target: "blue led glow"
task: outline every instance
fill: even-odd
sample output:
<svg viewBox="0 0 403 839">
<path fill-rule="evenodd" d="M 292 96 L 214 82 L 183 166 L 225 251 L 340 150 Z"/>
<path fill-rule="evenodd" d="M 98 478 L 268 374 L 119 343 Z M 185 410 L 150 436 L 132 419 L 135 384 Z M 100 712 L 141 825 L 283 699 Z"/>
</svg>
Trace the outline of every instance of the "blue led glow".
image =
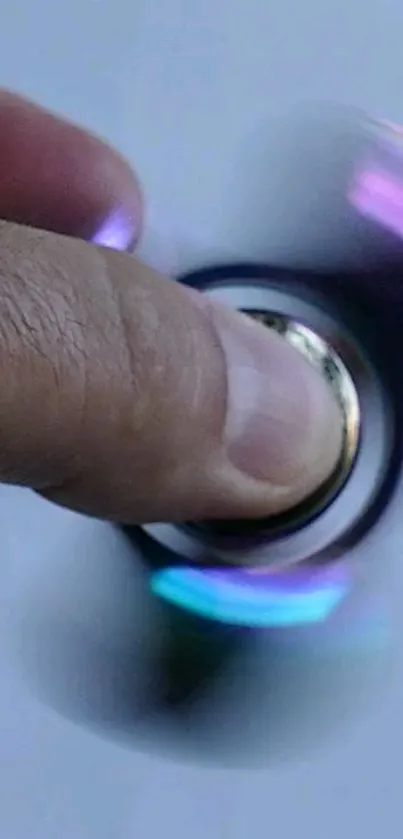
<svg viewBox="0 0 403 839">
<path fill-rule="evenodd" d="M 345 596 L 348 586 L 348 578 L 345 571 L 338 566 L 330 570 L 290 571 L 285 574 L 270 575 L 263 573 L 228 570 L 200 570 L 192 568 L 173 567 L 156 572 L 152 575 L 151 586 L 154 593 L 175 605 L 216 621 L 252 627 L 276 627 L 315 623 L 326 620 Z"/>
</svg>

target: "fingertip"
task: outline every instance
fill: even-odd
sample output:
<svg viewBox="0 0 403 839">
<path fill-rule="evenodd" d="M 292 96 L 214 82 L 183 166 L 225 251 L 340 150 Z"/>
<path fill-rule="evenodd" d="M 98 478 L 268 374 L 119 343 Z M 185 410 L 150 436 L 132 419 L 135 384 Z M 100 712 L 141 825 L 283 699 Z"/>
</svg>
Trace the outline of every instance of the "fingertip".
<svg viewBox="0 0 403 839">
<path fill-rule="evenodd" d="M 84 239 L 125 250 L 135 245 L 141 235 L 143 208 L 142 192 L 138 179 L 128 162 L 105 142 L 64 118 L 55 115 L 20 95 L 4 90 L 0 90 L 0 117 L 2 128 L 0 138 L 0 218 L 18 223 Z"/>
</svg>

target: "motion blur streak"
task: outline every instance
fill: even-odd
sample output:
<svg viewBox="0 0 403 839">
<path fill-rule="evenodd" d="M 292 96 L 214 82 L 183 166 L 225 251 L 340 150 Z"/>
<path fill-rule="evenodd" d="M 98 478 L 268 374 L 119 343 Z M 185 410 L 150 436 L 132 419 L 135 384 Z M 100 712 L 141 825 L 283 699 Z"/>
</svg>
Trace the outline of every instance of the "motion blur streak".
<svg viewBox="0 0 403 839">
<path fill-rule="evenodd" d="M 350 194 L 350 201 L 365 216 L 376 221 L 398 235 L 403 235 L 403 182 L 380 170 L 373 170 L 367 169 L 359 173 Z"/>
<path fill-rule="evenodd" d="M 173 567 L 156 572 L 152 578 L 151 585 L 153 592 L 173 604 L 220 622 L 251 627 L 276 627 L 309 624 L 326 620 L 345 596 L 349 587 L 349 578 L 346 568 L 338 565 L 325 569 L 296 569 L 270 578 L 264 573 L 255 572 L 248 575 L 245 571 L 229 570 L 200 571 L 192 568 L 185 569 Z"/>
</svg>

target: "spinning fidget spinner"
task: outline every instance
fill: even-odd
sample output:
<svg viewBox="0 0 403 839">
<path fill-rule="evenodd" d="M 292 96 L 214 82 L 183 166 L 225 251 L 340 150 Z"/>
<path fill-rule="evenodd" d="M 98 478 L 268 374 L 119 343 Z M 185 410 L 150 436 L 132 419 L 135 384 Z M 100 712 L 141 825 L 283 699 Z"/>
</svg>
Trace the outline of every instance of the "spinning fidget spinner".
<svg viewBox="0 0 403 839">
<path fill-rule="evenodd" d="M 264 265 L 245 264 L 210 268 L 184 276 L 179 280 L 263 323 L 269 329 L 275 330 L 306 357 L 328 381 L 339 403 L 343 424 L 343 443 L 339 461 L 332 475 L 315 493 L 287 513 L 256 521 L 187 522 L 183 524 L 159 523 L 129 529 L 151 571 L 151 588 L 155 594 L 181 608 L 195 612 L 206 619 L 250 627 L 274 627 L 323 622 L 345 598 L 361 567 L 365 566 L 368 545 L 382 557 L 385 553 L 385 533 L 397 528 L 393 499 L 402 484 L 401 465 L 403 396 L 398 366 L 403 353 L 403 282 L 398 264 L 354 272 L 328 273 L 280 269 Z M 395 251 L 403 234 L 403 142 L 394 125 L 377 127 L 376 141 L 356 171 L 348 198 L 351 206 L 374 227 L 374 235 L 383 231 L 390 239 L 391 250 Z"/>
</svg>

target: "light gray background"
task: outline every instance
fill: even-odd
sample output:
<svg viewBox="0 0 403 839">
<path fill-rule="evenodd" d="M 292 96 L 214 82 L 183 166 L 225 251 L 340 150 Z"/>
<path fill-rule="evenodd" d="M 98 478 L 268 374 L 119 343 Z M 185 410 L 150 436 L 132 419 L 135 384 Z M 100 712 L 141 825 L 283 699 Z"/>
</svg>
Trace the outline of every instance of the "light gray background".
<svg viewBox="0 0 403 839">
<path fill-rule="evenodd" d="M 1 557 L 0 572 L 0 839 L 153 839 L 160 836 L 195 839 L 244 839 L 248 836 L 319 839 L 399 837 L 403 828 L 402 767 L 403 632 L 399 606 L 402 581 L 399 540 L 388 545 L 388 562 L 376 587 L 379 596 L 354 631 L 353 653 L 319 656 L 317 667 L 332 697 L 325 733 L 316 734 L 315 680 L 304 748 L 296 736 L 292 749 L 263 768 L 228 768 L 206 761 L 199 765 L 172 745 L 149 745 L 147 737 L 126 736 L 116 723 L 130 708 L 132 694 L 126 678 L 134 660 L 141 677 L 134 693 L 143 693 L 156 639 L 150 629 L 156 619 L 132 567 L 130 550 L 120 535 L 101 523 L 89 522 L 47 505 L 27 492 L 3 489 L 0 494 Z M 66 2 L 16 0 L 3 6 L 0 30 L 0 82 L 26 92 L 109 137 L 137 166 L 149 199 L 149 217 L 142 250 L 146 259 L 172 272 L 218 257 L 254 257 L 303 263 L 356 262 L 363 258 L 360 230 L 352 228 L 340 197 L 352 142 L 350 119 L 362 111 L 403 120 L 403 7 L 399 0 L 284 0 L 280 2 L 228 0 L 70 0 Z M 349 702 L 338 699 L 348 684 Z"/>
</svg>

